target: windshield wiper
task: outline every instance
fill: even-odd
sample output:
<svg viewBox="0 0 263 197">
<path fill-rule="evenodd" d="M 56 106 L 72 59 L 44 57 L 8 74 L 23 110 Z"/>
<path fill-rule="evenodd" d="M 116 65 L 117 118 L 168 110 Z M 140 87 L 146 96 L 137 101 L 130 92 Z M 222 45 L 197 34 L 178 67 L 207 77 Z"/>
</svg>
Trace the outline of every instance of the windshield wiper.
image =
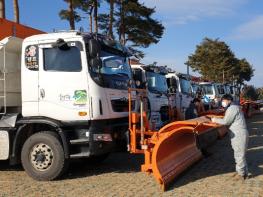
<svg viewBox="0 0 263 197">
<path fill-rule="evenodd" d="M 125 76 L 129 77 L 130 76 L 126 73 L 115 73 L 111 75 Z"/>
</svg>

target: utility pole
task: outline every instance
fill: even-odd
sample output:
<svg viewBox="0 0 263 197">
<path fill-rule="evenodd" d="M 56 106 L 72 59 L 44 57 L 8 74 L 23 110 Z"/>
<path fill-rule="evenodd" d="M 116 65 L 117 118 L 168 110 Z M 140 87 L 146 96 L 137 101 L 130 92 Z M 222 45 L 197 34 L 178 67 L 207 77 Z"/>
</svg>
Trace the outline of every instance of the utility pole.
<svg viewBox="0 0 263 197">
<path fill-rule="evenodd" d="M 224 69 L 223 70 L 223 85 L 225 81 Z"/>
<path fill-rule="evenodd" d="M 190 81 L 190 69 L 188 64 L 187 66 L 187 72 L 188 78 Z"/>
</svg>

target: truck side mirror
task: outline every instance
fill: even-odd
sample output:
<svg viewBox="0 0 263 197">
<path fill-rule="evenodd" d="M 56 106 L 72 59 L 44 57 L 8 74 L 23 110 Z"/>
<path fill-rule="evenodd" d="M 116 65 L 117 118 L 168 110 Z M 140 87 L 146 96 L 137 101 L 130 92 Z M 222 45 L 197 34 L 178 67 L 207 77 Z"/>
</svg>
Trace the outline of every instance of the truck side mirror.
<svg viewBox="0 0 263 197">
<path fill-rule="evenodd" d="M 168 88 L 168 94 L 175 94 L 176 92 L 176 88 L 175 88 L 172 86 Z"/>
<path fill-rule="evenodd" d="M 94 39 L 90 39 L 88 42 L 88 46 L 89 54 L 90 58 L 92 59 L 96 57 L 97 57 L 101 50 L 101 47 L 98 41 Z"/>
<path fill-rule="evenodd" d="M 169 78 L 170 82 L 170 86 L 177 88 L 177 82 L 175 78 L 176 77 L 173 77 Z"/>
<path fill-rule="evenodd" d="M 139 69 L 133 69 L 133 78 L 135 81 L 136 88 L 144 88 L 146 87 L 145 82 L 143 79 L 142 74 L 143 74 L 141 70 Z"/>
<path fill-rule="evenodd" d="M 102 66 L 102 61 L 99 57 L 95 57 L 89 60 L 89 65 L 92 67 L 90 68 L 96 69 L 100 69 Z"/>
<path fill-rule="evenodd" d="M 175 78 L 176 77 L 170 77 L 172 78 L 167 78 L 167 82 L 169 89 L 168 88 L 169 93 L 176 93 L 177 87 L 177 82 Z"/>
</svg>

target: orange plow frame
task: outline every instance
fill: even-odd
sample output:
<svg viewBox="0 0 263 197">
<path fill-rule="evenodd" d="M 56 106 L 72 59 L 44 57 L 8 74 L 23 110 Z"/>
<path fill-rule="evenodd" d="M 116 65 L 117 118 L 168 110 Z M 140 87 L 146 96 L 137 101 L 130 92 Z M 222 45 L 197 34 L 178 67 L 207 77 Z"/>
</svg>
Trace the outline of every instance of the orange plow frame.
<svg viewBox="0 0 263 197">
<path fill-rule="evenodd" d="M 144 154 L 145 158 L 144 164 L 141 167 L 141 171 L 154 174 L 153 175 L 164 191 L 166 190 L 168 186 L 176 177 L 193 164 L 202 158 L 202 153 L 198 141 L 198 137 L 210 132 L 218 135 L 217 129 L 221 127 L 221 126 L 210 122 L 206 117 L 201 117 L 186 121 L 175 121 L 170 123 L 163 127 L 158 131 L 153 131 L 149 129 L 145 111 L 142 109 L 144 97 L 148 94 L 145 90 L 137 89 L 129 89 L 129 120 L 130 142 L 130 152 Z M 141 110 L 140 114 L 131 111 L 131 91 L 137 91 L 140 95 L 140 102 Z"/>
<path fill-rule="evenodd" d="M 216 109 L 212 110 L 209 110 L 199 115 L 202 116 L 206 116 L 210 118 L 215 117 L 219 118 L 223 118 L 225 113 L 225 110 L 221 109 Z M 221 138 L 222 138 L 227 134 L 228 130 L 227 126 L 223 126 L 223 124 L 221 127 L 217 128 L 218 134 L 220 139 Z"/>
<path fill-rule="evenodd" d="M 259 109 L 260 107 L 260 103 L 258 103 L 255 101 L 250 100 L 246 100 L 241 98 L 240 103 L 241 107 L 242 105 L 242 110 L 244 113 L 245 117 L 249 118 L 253 115 L 260 111 Z"/>
</svg>

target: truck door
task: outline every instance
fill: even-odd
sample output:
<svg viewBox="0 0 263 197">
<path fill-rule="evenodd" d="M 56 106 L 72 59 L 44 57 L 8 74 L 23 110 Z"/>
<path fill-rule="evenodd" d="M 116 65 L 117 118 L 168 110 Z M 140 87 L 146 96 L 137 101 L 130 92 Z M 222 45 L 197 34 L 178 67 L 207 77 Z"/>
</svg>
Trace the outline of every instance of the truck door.
<svg viewBox="0 0 263 197">
<path fill-rule="evenodd" d="M 87 68 L 83 65 L 87 65 L 86 58 L 81 42 L 68 42 L 61 46 L 47 45 L 40 45 L 40 58 L 39 81 L 39 115 L 42 116 L 64 121 L 86 120 L 89 119 L 88 94 Z"/>
</svg>

